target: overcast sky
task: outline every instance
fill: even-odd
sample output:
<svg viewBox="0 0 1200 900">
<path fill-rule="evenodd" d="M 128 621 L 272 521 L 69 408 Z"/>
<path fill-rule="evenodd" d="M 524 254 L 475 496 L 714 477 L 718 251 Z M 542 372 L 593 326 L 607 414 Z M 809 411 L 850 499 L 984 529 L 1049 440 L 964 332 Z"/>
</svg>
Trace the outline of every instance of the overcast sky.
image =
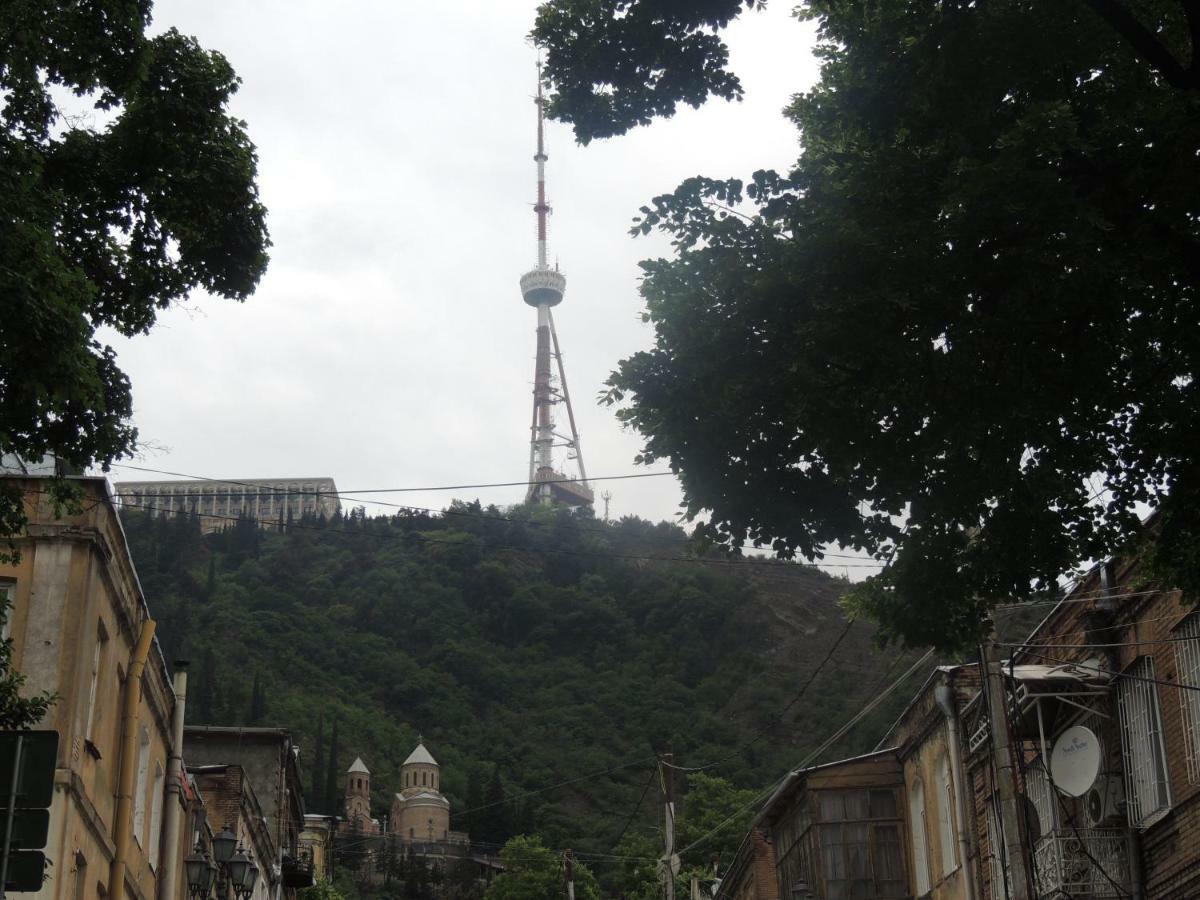
<svg viewBox="0 0 1200 900">
<path fill-rule="evenodd" d="M 534 212 L 535 53 L 525 38 L 535 15 L 535 2 L 447 0 L 435 3 L 206 0 L 158 0 L 154 28 L 176 27 L 226 55 L 244 82 L 232 105 L 259 150 L 259 183 L 274 244 L 270 267 L 254 296 L 245 305 L 197 294 L 185 308 L 167 311 L 149 337 L 112 339 L 135 390 L 135 421 L 147 446 L 139 465 L 213 477 L 333 476 L 341 490 L 524 480 L 526 476 L 536 313 L 521 301 L 517 279 L 535 264 Z M 746 14 L 728 33 L 732 65 L 747 89 L 743 103 L 716 101 L 620 138 L 578 148 L 565 125 L 548 123 L 550 251 L 569 281 L 555 316 L 589 475 L 631 474 L 641 441 L 595 401 L 616 362 L 653 342 L 651 329 L 639 320 L 638 260 L 670 249 L 660 238 L 630 238 L 626 232 L 639 206 L 693 174 L 746 177 L 757 167 L 787 168 L 797 155 L 797 132 L 780 114 L 790 96 L 816 79 L 811 27 L 790 17 L 791 4 L 777 0 L 764 13 Z M 669 520 L 677 514 L 679 490 L 671 477 L 597 484 L 612 493 L 612 514 Z M 499 505 L 521 500 L 520 487 L 460 492 Z M 407 503 L 441 509 L 453 493 L 404 494 Z M 116 468 L 116 479 L 154 477 Z"/>
</svg>

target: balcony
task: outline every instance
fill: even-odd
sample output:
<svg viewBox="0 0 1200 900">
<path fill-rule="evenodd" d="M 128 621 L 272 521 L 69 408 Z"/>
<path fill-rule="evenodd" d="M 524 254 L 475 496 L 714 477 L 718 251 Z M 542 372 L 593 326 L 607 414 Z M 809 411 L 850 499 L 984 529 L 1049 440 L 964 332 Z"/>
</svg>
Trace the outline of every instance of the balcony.
<svg viewBox="0 0 1200 900">
<path fill-rule="evenodd" d="M 289 856 L 284 856 L 282 863 L 282 873 L 283 887 L 301 889 L 314 886 L 316 881 L 313 861 L 310 856 L 303 856 L 296 858 Z"/>
<path fill-rule="evenodd" d="M 1065 897 L 1087 900 L 1129 897 L 1125 836 L 1119 829 L 1080 829 L 1077 834 L 1073 831 L 1051 833 L 1041 838 L 1035 850 L 1034 857 L 1039 897 L 1045 899 Z"/>
</svg>

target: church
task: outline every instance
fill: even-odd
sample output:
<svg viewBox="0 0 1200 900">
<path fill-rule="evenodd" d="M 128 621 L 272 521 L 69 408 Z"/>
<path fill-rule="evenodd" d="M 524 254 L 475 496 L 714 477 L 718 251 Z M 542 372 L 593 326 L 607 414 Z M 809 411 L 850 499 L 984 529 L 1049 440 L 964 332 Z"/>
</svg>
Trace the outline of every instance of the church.
<svg viewBox="0 0 1200 900">
<path fill-rule="evenodd" d="M 346 773 L 345 816 L 339 827 L 340 831 L 368 835 L 387 835 L 417 855 L 459 855 L 454 849 L 465 855 L 470 845 L 469 834 L 450 830 L 450 803 L 440 791 L 440 766 L 420 738 L 418 744 L 402 764 L 400 770 L 400 791 L 394 794 L 389 814 L 382 824 L 371 816 L 371 774 L 362 758 L 356 758 Z"/>
</svg>

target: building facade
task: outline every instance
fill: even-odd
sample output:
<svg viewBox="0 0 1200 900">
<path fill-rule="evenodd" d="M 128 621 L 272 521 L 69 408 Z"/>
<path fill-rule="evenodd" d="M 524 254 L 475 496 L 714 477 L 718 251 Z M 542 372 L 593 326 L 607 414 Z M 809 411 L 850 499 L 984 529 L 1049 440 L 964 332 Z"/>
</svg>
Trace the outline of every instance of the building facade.
<svg viewBox="0 0 1200 900">
<path fill-rule="evenodd" d="M 334 479 L 325 477 L 315 478 L 160 481 L 123 481 L 115 484 L 122 508 L 160 516 L 197 514 L 204 532 L 219 531 L 245 516 L 262 524 L 275 524 L 309 515 L 331 517 L 341 509 Z"/>
<path fill-rule="evenodd" d="M 312 861 L 300 853 L 300 832 L 306 826 L 297 748 L 287 730 L 278 728 L 227 726 L 189 726 L 185 729 L 184 754 L 191 772 L 213 767 L 235 766 L 246 782 L 253 786 L 258 821 L 247 823 L 246 828 L 257 828 L 260 821 L 268 834 L 268 856 L 259 861 L 260 870 L 280 885 L 283 896 L 294 898 L 296 890 L 311 886 L 314 882 Z M 214 829 L 233 823 L 213 822 Z"/>
<path fill-rule="evenodd" d="M 427 844 L 448 843 L 464 843 L 467 835 L 450 831 L 450 804 L 440 790 L 440 766 L 421 741 L 402 765 L 400 774 L 401 790 L 394 795 L 389 822 L 389 830 L 405 841 Z"/>
<path fill-rule="evenodd" d="M 34 727 L 58 733 L 58 746 L 46 857 L 50 864 L 42 890 L 33 895 L 44 900 L 92 900 L 99 897 L 138 900 L 180 896 L 178 875 L 168 879 L 163 870 L 188 853 L 186 828 L 166 829 L 167 819 L 186 814 L 187 796 L 169 786 L 176 696 L 129 553 L 113 498 L 103 478 L 72 478 L 82 492 L 79 512 L 56 511 L 40 478 L 5 476 L 5 481 L 18 486 L 24 494 L 29 524 L 26 534 L 13 538 L 19 561 L 0 565 L 0 594 L 10 605 L 4 636 L 12 640 L 12 667 L 26 677 L 25 694 L 55 693 L 57 698 L 43 721 Z M 165 836 L 171 830 L 179 837 L 168 847 Z M 132 760 L 124 777 L 123 763 Z"/>
<path fill-rule="evenodd" d="M 759 815 L 719 888 L 718 900 L 853 900 L 857 898 L 914 898 L 918 900 L 1118 900 L 1192 900 L 1200 897 L 1200 614 L 1181 592 L 1159 585 L 1136 557 L 1099 564 L 1066 595 L 1024 641 L 995 644 L 995 661 L 936 668 L 873 754 L 793 773 Z"/>
</svg>

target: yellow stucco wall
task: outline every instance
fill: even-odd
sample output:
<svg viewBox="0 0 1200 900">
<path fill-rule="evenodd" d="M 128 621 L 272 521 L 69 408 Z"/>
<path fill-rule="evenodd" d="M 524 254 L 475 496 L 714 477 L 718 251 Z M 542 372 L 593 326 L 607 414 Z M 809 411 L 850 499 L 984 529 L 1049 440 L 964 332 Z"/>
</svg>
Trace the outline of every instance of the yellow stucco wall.
<svg viewBox="0 0 1200 900">
<path fill-rule="evenodd" d="M 8 584 L 13 600 L 9 629 L 13 641 L 13 666 L 27 677 L 26 694 L 54 691 L 59 697 L 39 727 L 58 731 L 59 747 L 48 843 L 49 877 L 41 891 L 30 896 L 45 900 L 92 900 L 102 895 L 122 897 L 107 886 L 113 850 L 115 798 L 120 760 L 120 707 L 125 675 L 139 631 L 147 616 L 122 532 L 101 480 L 82 480 L 85 495 L 80 513 L 57 519 L 39 480 L 25 480 L 30 535 L 17 541 L 20 562 L 0 565 L 0 580 Z M 144 674 L 135 745 L 135 809 L 141 809 L 128 863 L 126 897 L 153 900 L 156 893 L 156 868 L 161 864 L 155 838 L 161 837 L 166 801 L 165 791 L 172 694 L 162 657 L 154 646 Z"/>
</svg>

